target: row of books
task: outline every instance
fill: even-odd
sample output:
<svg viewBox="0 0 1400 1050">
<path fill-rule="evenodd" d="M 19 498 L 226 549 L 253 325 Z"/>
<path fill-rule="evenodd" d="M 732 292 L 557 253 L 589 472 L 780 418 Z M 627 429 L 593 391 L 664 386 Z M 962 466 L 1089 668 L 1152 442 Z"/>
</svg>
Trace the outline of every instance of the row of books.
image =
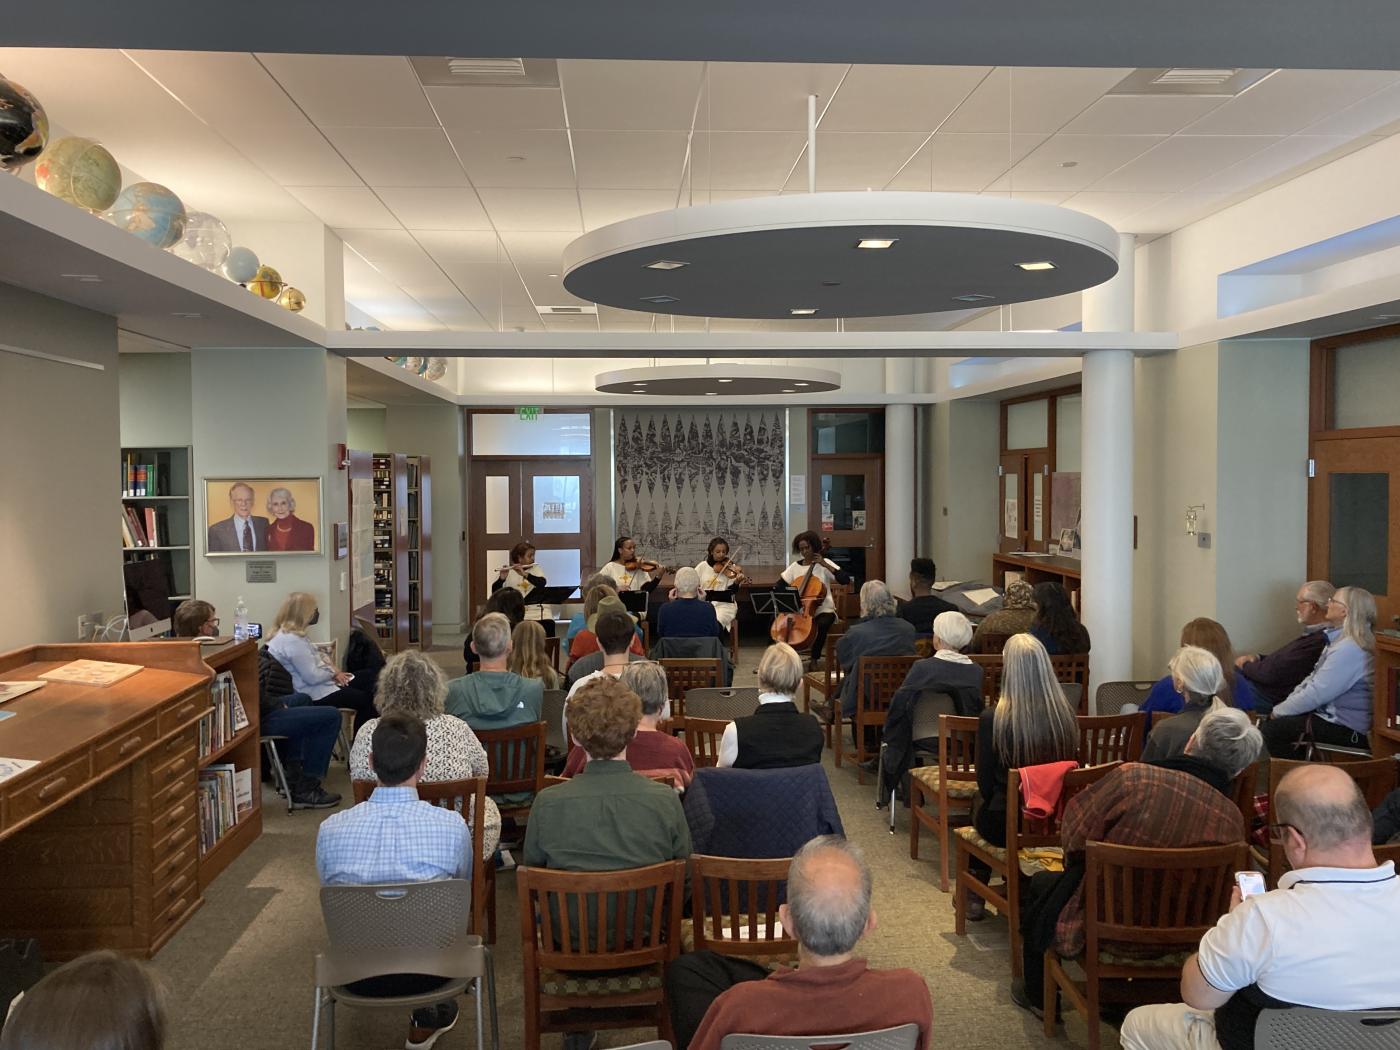
<svg viewBox="0 0 1400 1050">
<path fill-rule="evenodd" d="M 169 456 L 161 454 L 153 455 L 155 462 L 137 462 L 137 452 L 127 452 L 122 463 L 122 497 L 127 498 L 139 498 L 163 495 L 169 495 L 170 479 Z"/>
<path fill-rule="evenodd" d="M 221 749 L 241 731 L 249 725 L 249 720 L 231 671 L 223 671 L 216 676 L 210 688 L 211 709 L 199 723 L 199 756 L 203 757 Z"/>
<path fill-rule="evenodd" d="M 123 505 L 122 528 L 123 546 L 127 548 L 171 546 L 168 514 L 165 508 L 149 507 L 139 508 Z"/>
<path fill-rule="evenodd" d="M 239 769 L 230 763 L 212 765 L 200 772 L 197 785 L 199 840 L 201 854 L 206 853 L 253 808 L 252 769 Z"/>
</svg>

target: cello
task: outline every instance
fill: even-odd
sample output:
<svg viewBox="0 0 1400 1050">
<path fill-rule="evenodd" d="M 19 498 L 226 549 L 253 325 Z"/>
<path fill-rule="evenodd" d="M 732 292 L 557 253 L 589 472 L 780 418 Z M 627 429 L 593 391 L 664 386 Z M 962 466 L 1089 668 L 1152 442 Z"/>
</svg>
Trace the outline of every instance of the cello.
<svg viewBox="0 0 1400 1050">
<path fill-rule="evenodd" d="M 776 616 L 770 629 L 770 636 L 772 640 L 786 643 L 796 649 L 810 648 L 815 627 L 813 619 L 826 597 L 828 589 L 824 581 L 814 573 L 817 565 L 824 560 L 819 552 L 813 552 L 813 559 L 800 583 L 795 589 L 798 596 L 800 611 L 796 613 L 784 612 Z"/>
</svg>

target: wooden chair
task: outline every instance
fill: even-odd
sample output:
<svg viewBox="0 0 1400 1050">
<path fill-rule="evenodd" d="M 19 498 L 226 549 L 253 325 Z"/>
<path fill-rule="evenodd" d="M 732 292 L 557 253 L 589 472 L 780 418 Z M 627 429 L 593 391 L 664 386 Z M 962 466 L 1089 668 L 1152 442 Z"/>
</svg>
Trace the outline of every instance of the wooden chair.
<svg viewBox="0 0 1400 1050">
<path fill-rule="evenodd" d="M 1022 807 L 1019 770 L 1008 771 L 1006 848 L 996 847 L 981 837 L 973 826 L 960 827 L 956 832 L 955 932 L 961 936 L 966 934 L 966 897 L 969 890 L 975 892 L 1007 918 L 1009 933 L 1013 976 L 1021 977 L 1023 967 L 1019 918 L 1020 880 L 1044 866 L 1033 851 L 1058 851 L 1062 849 L 1058 817 L 1035 819 L 1026 816 Z M 1118 767 L 1119 762 L 1069 771 L 1065 776 L 1061 793 L 1062 803 L 1067 803 L 1073 796 Z M 995 888 L 972 875 L 968 862 L 975 855 L 1004 880 Z"/>
<path fill-rule="evenodd" d="M 1397 763 L 1392 757 L 1385 757 L 1360 761 L 1337 762 L 1337 768 L 1347 771 L 1357 783 L 1365 799 L 1368 808 L 1374 810 L 1389 792 L 1397 786 Z M 1270 888 L 1276 887 L 1279 879 L 1290 868 L 1282 844 L 1270 837 L 1266 855 L 1256 847 L 1252 852 L 1256 861 L 1266 862 Z M 1268 794 L 1270 802 L 1269 823 L 1277 823 L 1274 801 L 1279 781 L 1292 769 L 1309 764 L 1305 761 L 1271 758 L 1269 764 Z"/>
<path fill-rule="evenodd" d="M 809 1036 L 781 1036 L 732 1033 L 724 1036 L 720 1044 L 720 1050 L 915 1050 L 919 1045 L 921 1032 L 917 1024 L 909 1023 L 891 1028 L 856 1033 L 828 1034 Z"/>
<path fill-rule="evenodd" d="M 543 787 L 545 747 L 548 726 L 542 721 L 496 730 L 478 730 L 476 734 L 488 756 L 489 774 L 486 791 L 493 796 L 525 792 L 537 793 Z M 521 824 L 527 823 L 530 803 L 498 804 L 503 818 L 509 816 Z"/>
<path fill-rule="evenodd" d="M 557 635 L 545 637 L 545 655 L 551 667 L 562 673 L 563 669 L 560 666 L 560 660 L 562 644 L 562 638 Z"/>
<path fill-rule="evenodd" d="M 678 953 L 685 861 L 675 860 L 643 868 L 594 873 L 519 867 L 516 874 L 523 953 L 526 1050 L 540 1050 L 541 1033 L 656 1026 L 660 1039 L 673 1039 L 663 970 Z"/>
<path fill-rule="evenodd" d="M 1378 866 L 1388 860 L 1393 862 L 1400 869 L 1400 843 L 1387 843 L 1371 847 Z"/>
<path fill-rule="evenodd" d="M 862 656 L 857 660 L 856 675 L 856 707 L 853 719 L 858 783 L 863 784 L 864 772 L 860 764 L 878 755 L 878 741 L 873 752 L 868 749 L 867 735 L 878 737 L 882 730 L 892 697 L 902 684 L 918 657 L 910 656 Z M 839 768 L 842 763 L 842 734 L 837 732 L 835 750 L 835 763 Z"/>
<path fill-rule="evenodd" d="M 939 841 L 939 866 L 940 890 L 948 893 L 953 820 L 965 825 L 971 818 L 972 804 L 978 793 L 975 770 L 978 718 L 942 714 L 939 718 L 939 749 L 937 765 L 911 769 L 910 789 L 911 797 L 910 857 L 918 860 L 919 829 L 922 825 L 934 832 Z M 921 803 L 930 799 L 934 804 L 932 811 L 926 811 Z"/>
<path fill-rule="evenodd" d="M 736 618 L 730 623 L 729 632 L 729 647 L 730 663 L 731 667 L 737 667 L 739 651 L 739 635 L 738 618 L 736 614 Z"/>
<path fill-rule="evenodd" d="M 840 690 L 842 673 L 835 657 L 835 648 L 837 642 L 845 630 L 845 622 L 839 621 L 834 623 L 826 639 L 821 669 L 808 671 L 803 675 L 803 708 L 805 712 L 811 712 L 811 691 L 816 690 L 824 700 L 828 700 Z M 828 731 L 827 746 L 831 746 L 830 736 Z"/>
<path fill-rule="evenodd" d="M 791 858 L 763 859 L 742 859 L 695 854 L 691 858 L 691 899 L 695 950 L 753 959 L 765 963 L 796 958 L 797 940 L 784 930 L 778 918 L 778 908 L 784 893 Z"/>
<path fill-rule="evenodd" d="M 668 695 L 671 701 L 673 715 L 679 717 L 685 715 L 685 697 L 688 690 L 702 688 L 721 688 L 725 686 L 723 660 L 719 658 L 664 658 L 658 661 L 666 672 Z"/>
<path fill-rule="evenodd" d="M 559 784 L 568 783 L 572 778 L 563 776 L 546 774 L 543 778 L 542 790 Z M 644 773 L 647 779 L 657 782 L 669 787 L 674 787 L 674 780 L 670 774 L 656 773 Z"/>
<path fill-rule="evenodd" d="M 754 714 L 758 707 L 759 690 L 755 687 L 715 689 L 692 689 L 685 696 L 685 709 L 687 717 L 735 719 Z"/>
<path fill-rule="evenodd" d="M 696 768 L 717 766 L 723 732 L 731 722 L 727 719 L 688 717 L 670 720 L 670 732 L 682 738 L 690 752 Z"/>
<path fill-rule="evenodd" d="M 1141 708 L 1156 681 L 1115 681 L 1100 684 L 1097 688 L 1094 699 L 1094 713 L 1102 715 L 1117 714 L 1125 704 L 1132 704 Z"/>
<path fill-rule="evenodd" d="M 984 704 L 989 707 L 995 705 L 1000 695 L 1000 686 L 1004 665 L 1002 656 L 999 652 L 995 654 L 977 655 L 971 655 L 970 659 L 983 668 L 982 692 Z"/>
<path fill-rule="evenodd" d="M 1079 714 L 1087 714 L 1087 699 L 1089 695 L 1089 659 L 1088 654 L 1051 655 L 1050 660 L 1057 681 L 1064 683 L 1078 683 L 1081 687 L 1081 693 L 1076 708 Z"/>
<path fill-rule="evenodd" d="M 1080 740 L 1078 758 L 1082 766 L 1093 766 L 1111 762 L 1131 762 L 1140 760 L 1146 732 L 1146 714 L 1139 712 L 1126 715 L 1078 715 L 1079 734 Z"/>
<path fill-rule="evenodd" d="M 1229 906 L 1235 872 L 1247 866 L 1249 852 L 1243 843 L 1209 847 L 1161 849 L 1087 843 L 1084 884 L 1086 949 L 1081 961 L 1086 977 L 1082 983 L 1071 976 L 1053 947 L 1044 954 L 1044 1033 L 1054 1036 L 1057 998 L 1061 991 L 1088 1023 L 1088 1050 L 1099 1050 L 1099 1005 L 1107 991 L 1114 1001 L 1143 1002 L 1176 1000 L 1183 962 Z"/>
</svg>

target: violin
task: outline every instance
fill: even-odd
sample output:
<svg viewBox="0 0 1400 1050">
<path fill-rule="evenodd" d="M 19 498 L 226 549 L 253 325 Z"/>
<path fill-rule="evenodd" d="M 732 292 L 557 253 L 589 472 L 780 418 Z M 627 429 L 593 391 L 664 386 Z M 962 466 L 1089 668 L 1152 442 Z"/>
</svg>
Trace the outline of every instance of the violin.
<svg viewBox="0 0 1400 1050">
<path fill-rule="evenodd" d="M 649 573 L 660 570 L 663 574 L 676 571 L 673 567 L 663 565 L 654 561 L 634 557 L 622 563 L 625 570 L 629 572 L 643 571 Z"/>
<path fill-rule="evenodd" d="M 734 555 L 726 555 L 712 564 L 712 568 L 715 573 L 737 583 L 748 579 L 738 564 Z"/>
</svg>

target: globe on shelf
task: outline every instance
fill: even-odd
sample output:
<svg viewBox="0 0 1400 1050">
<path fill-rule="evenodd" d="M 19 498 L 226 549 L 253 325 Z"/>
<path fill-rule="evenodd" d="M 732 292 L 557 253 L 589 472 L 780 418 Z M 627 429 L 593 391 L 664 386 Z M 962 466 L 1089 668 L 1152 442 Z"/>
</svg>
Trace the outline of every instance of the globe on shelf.
<svg viewBox="0 0 1400 1050">
<path fill-rule="evenodd" d="M 0 169 L 14 173 L 38 157 L 47 144 L 49 131 L 48 119 L 42 106 L 32 94 L 17 83 L 0 76 Z"/>
<path fill-rule="evenodd" d="M 260 264 L 257 256 L 250 249 L 240 246 L 235 246 L 230 251 L 222 267 L 225 276 L 239 284 L 245 284 L 253 279 L 257 272 Z"/>
<path fill-rule="evenodd" d="M 430 381 L 437 381 L 443 378 L 447 370 L 447 365 L 445 359 L 434 357 L 428 359 L 427 364 L 423 372 L 423 376 Z"/>
<path fill-rule="evenodd" d="M 426 358 L 418 356 L 408 356 L 403 359 L 401 363 L 408 370 L 416 374 L 422 374 L 426 366 Z"/>
<path fill-rule="evenodd" d="M 34 173 L 38 187 L 68 203 L 92 212 L 106 211 L 114 204 L 121 190 L 122 178 L 119 166 L 109 151 L 95 140 L 79 137 L 66 137 L 56 141 L 46 149 L 35 164 Z"/>
<path fill-rule="evenodd" d="M 217 271 L 228 257 L 232 246 L 230 234 L 223 222 L 211 214 L 199 211 L 193 211 L 188 214 L 182 237 L 168 249 L 176 256 L 210 271 Z"/>
<path fill-rule="evenodd" d="M 123 189 L 105 217 L 115 225 L 159 248 L 168 248 L 182 237 L 187 216 L 185 207 L 176 194 L 163 185 L 151 182 L 136 182 Z"/>
<path fill-rule="evenodd" d="M 296 288 L 287 284 L 276 301 L 290 312 L 298 313 L 302 311 L 306 304 L 305 294 Z"/>
<path fill-rule="evenodd" d="M 247 284 L 248 290 L 266 299 L 275 299 L 281 294 L 284 284 L 278 271 L 270 266 L 264 264 L 259 266 L 252 278 Z"/>
</svg>

